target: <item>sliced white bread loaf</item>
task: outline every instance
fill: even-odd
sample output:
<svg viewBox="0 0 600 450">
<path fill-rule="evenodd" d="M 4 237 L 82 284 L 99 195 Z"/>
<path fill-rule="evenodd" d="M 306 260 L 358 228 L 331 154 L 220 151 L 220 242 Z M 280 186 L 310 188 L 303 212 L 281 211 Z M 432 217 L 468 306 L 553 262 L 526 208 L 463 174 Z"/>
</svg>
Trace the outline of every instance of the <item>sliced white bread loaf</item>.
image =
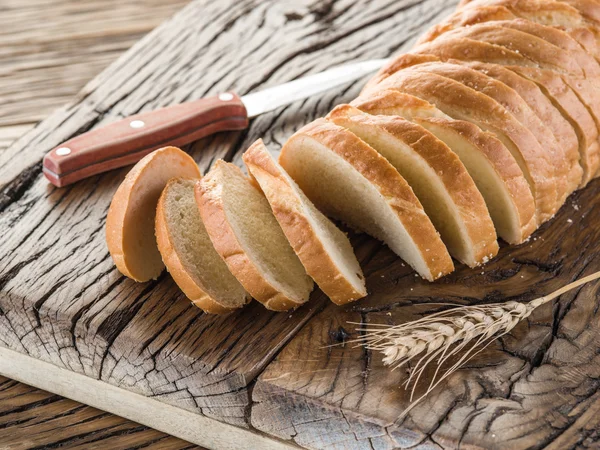
<svg viewBox="0 0 600 450">
<path fill-rule="evenodd" d="M 284 145 L 279 160 L 280 164 L 296 182 L 302 190 L 321 211 L 377 238 L 385 243 L 424 278 L 432 281 L 454 271 L 453 263 L 444 244 L 411 188 L 398 172 L 386 159 L 351 132 L 324 119 L 318 119 L 299 130 Z"/>
<path fill-rule="evenodd" d="M 218 160 L 208 174 L 196 185 L 195 195 L 202 219 L 215 249 L 228 266 L 231 272 L 251 295 L 268 309 L 278 311 L 285 311 L 305 303 L 308 299 L 313 287 L 313 283 L 291 246 L 273 214 L 266 198 L 235 165 Z"/>
<path fill-rule="evenodd" d="M 345 304 L 363 297 L 367 295 L 364 276 L 347 236 L 314 206 L 293 180 L 270 154 L 262 140 L 258 140 L 244 153 L 243 158 L 249 172 L 259 185 L 267 199 L 278 222 L 291 245 L 308 273 L 327 296 L 336 304 Z"/>
<path fill-rule="evenodd" d="M 201 174 L 197 165 L 189 155 L 175 147 L 165 147 L 149 154 L 139 161 L 129 172 L 113 197 L 106 219 L 106 238 L 108 249 L 119 271 L 126 276 L 138 282 L 144 282 L 158 277 L 165 267 L 157 246 L 154 229 L 156 207 L 163 188 L 171 178 L 178 177 L 199 178 Z"/>
<path fill-rule="evenodd" d="M 351 104 L 366 112 L 378 115 L 397 115 L 407 118 L 424 127 L 451 148 L 465 166 L 485 200 L 489 212 L 499 237 L 512 244 L 517 244 L 526 240 L 537 227 L 535 216 L 535 203 L 527 181 L 513 156 L 503 144 L 490 133 L 483 131 L 469 122 L 442 117 L 431 112 L 433 105 L 423 101 L 409 101 L 408 94 L 383 90 L 357 99 Z M 414 107 L 407 107 L 408 103 Z"/>
<path fill-rule="evenodd" d="M 498 248 L 495 230 L 484 200 L 459 158 L 451 149 L 421 126 L 397 116 L 376 116 L 367 114 L 349 105 L 339 105 L 326 118 L 350 130 L 382 155 L 393 165 L 412 188 L 432 222 L 441 235 L 443 241 L 453 257 L 471 267 L 475 267 L 487 262 L 497 254 Z"/>
<path fill-rule="evenodd" d="M 431 73 L 416 71 L 412 67 L 395 73 L 379 84 L 382 89 L 395 89 L 421 98 L 433 104 L 452 118 L 471 122 L 485 131 L 489 131 L 501 141 L 515 158 L 528 182 L 536 202 L 536 216 L 539 224 L 552 217 L 558 208 L 555 174 L 550 156 L 539 144 L 533 135 L 502 106 L 489 97 L 450 79 Z"/>
<path fill-rule="evenodd" d="M 173 178 L 165 187 L 158 202 L 155 225 L 157 242 L 164 264 L 176 283 L 191 301 L 207 313 L 225 313 L 240 308 L 250 301 L 250 297 L 215 250 L 202 221 L 195 198 L 194 189 L 198 179 Z"/>
<path fill-rule="evenodd" d="M 600 164 L 600 148 L 598 142 L 598 129 L 593 117 L 588 109 L 563 79 L 560 75 L 550 70 L 526 66 L 529 62 L 521 54 L 503 47 L 471 39 L 444 36 L 432 42 L 420 46 L 413 51 L 428 55 L 434 55 L 443 60 L 449 60 L 456 59 L 476 63 L 480 62 L 504 66 L 525 79 L 534 82 L 571 125 L 574 129 L 579 139 L 580 163 L 586 175 L 582 181 L 583 185 L 596 174 Z"/>
</svg>

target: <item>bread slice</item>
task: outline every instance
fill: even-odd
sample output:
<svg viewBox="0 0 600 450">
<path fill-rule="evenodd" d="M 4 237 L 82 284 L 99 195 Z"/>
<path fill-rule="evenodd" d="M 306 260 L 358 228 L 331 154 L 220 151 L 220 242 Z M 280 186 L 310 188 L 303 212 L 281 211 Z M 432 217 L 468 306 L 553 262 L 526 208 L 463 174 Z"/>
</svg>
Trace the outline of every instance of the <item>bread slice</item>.
<svg viewBox="0 0 600 450">
<path fill-rule="evenodd" d="M 266 197 L 280 226 L 306 270 L 324 293 L 335 303 L 341 305 L 366 296 L 365 279 L 350 242 L 344 233 L 317 209 L 290 177 L 270 154 L 262 141 L 258 140 L 244 153 L 243 158 L 249 172 L 259 185 Z"/>
<path fill-rule="evenodd" d="M 578 162 L 572 162 L 578 170 L 579 177 L 573 178 L 574 168 L 568 164 L 563 148 L 559 146 L 553 134 L 528 105 L 515 91 L 503 83 L 470 68 L 447 62 L 432 62 L 415 66 L 411 69 L 418 71 L 424 71 L 437 74 L 456 81 L 491 98 L 501 105 L 526 128 L 531 132 L 541 146 L 549 154 L 549 160 L 553 167 L 559 205 L 563 204 L 567 196 L 577 189 L 581 180 L 581 169 Z"/>
<path fill-rule="evenodd" d="M 471 267 L 475 267 L 490 260 L 498 251 L 497 236 L 485 202 L 472 179 L 456 154 L 441 141 L 422 127 L 397 116 L 375 116 L 364 113 L 349 105 L 339 105 L 326 118 L 350 130 L 382 155 L 393 165 L 412 188 L 432 222 L 441 235 L 443 241 L 453 257 Z"/>
<path fill-rule="evenodd" d="M 208 313 L 226 313 L 241 307 L 250 301 L 250 297 L 215 250 L 204 226 L 195 199 L 194 188 L 199 179 L 173 178 L 165 187 L 158 202 L 155 225 L 157 243 L 164 264 L 177 284 L 188 298 L 197 306 Z"/>
<path fill-rule="evenodd" d="M 407 101 L 408 94 L 402 94 L 396 91 L 381 91 L 369 96 L 364 100 L 360 97 L 351 104 L 370 114 L 383 115 L 398 115 L 421 125 L 443 142 L 458 156 L 466 168 L 484 199 L 498 235 L 507 242 L 517 244 L 526 240 L 537 228 L 535 216 L 535 203 L 527 182 L 514 158 L 505 146 L 490 133 L 484 132 L 469 122 L 442 117 L 430 112 L 433 106 L 423 101 Z M 406 104 L 413 104 L 413 110 L 407 108 Z M 421 107 L 418 103 L 426 103 L 427 107 Z M 376 98 L 381 100 L 378 104 Z"/>
<path fill-rule="evenodd" d="M 415 51 L 420 54 L 437 56 L 442 60 L 450 60 L 454 59 L 472 62 L 481 62 L 504 66 L 525 79 L 534 82 L 569 123 L 575 131 L 579 140 L 580 162 L 584 172 L 582 183 L 584 185 L 595 176 L 600 163 L 597 125 L 588 109 L 560 75 L 551 70 L 528 66 L 529 62 L 521 54 L 503 47 L 471 39 L 444 36 L 430 43 L 419 46 Z"/>
<path fill-rule="evenodd" d="M 382 89 L 395 89 L 421 98 L 433 104 L 452 118 L 472 122 L 483 130 L 493 133 L 509 150 L 519 165 L 528 182 L 536 203 L 536 215 L 538 223 L 542 223 L 552 217 L 558 208 L 557 199 L 556 182 L 554 178 L 554 169 L 548 154 L 539 144 L 532 134 L 499 104 L 489 97 L 473 90 L 453 80 L 431 73 L 415 71 L 410 68 L 398 72 L 388 78 L 380 84 Z"/>
<path fill-rule="evenodd" d="M 251 295 L 268 309 L 278 311 L 285 311 L 299 306 L 308 300 L 313 284 L 277 222 L 265 197 L 235 165 L 218 160 L 209 173 L 196 185 L 195 193 L 201 216 L 209 236 L 217 252 L 225 262 L 231 272 Z"/>
<path fill-rule="evenodd" d="M 450 255 L 422 206 L 410 187 L 394 167 L 380 154 L 348 130 L 324 119 L 318 119 L 299 130 L 285 144 L 279 158 L 280 164 L 295 181 L 306 195 L 321 211 L 377 238 L 385 243 L 424 278 L 432 281 L 453 271 L 454 267 Z"/>
<path fill-rule="evenodd" d="M 201 174 L 197 165 L 189 155 L 175 147 L 165 147 L 151 153 L 140 160 L 129 172 L 113 197 L 106 219 L 106 238 L 108 249 L 118 270 L 127 277 L 139 282 L 143 282 L 158 278 L 164 267 L 157 245 L 154 231 L 156 208 L 161 192 L 169 180 L 174 177 L 184 177 L 199 178 Z"/>
</svg>

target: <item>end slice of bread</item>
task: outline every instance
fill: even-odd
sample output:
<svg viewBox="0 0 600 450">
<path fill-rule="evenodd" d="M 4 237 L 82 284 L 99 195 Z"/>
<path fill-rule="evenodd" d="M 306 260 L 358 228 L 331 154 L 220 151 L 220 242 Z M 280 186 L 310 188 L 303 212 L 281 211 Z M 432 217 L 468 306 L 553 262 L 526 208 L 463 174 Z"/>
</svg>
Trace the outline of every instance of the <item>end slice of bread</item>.
<svg viewBox="0 0 600 450">
<path fill-rule="evenodd" d="M 177 284 L 188 298 L 197 306 L 208 313 L 226 313 L 241 307 L 250 301 L 250 297 L 228 268 L 214 248 L 202 221 L 195 199 L 194 188 L 199 179 L 174 178 L 170 181 L 162 192 L 157 208 L 155 227 L 157 242 L 164 264 Z"/>
<path fill-rule="evenodd" d="M 278 222 L 297 255 L 308 273 L 327 296 L 336 304 L 344 304 L 363 297 L 367 295 L 364 277 L 349 240 L 344 233 L 315 207 L 293 180 L 270 154 L 261 140 L 257 140 L 243 155 L 243 159 L 250 173 L 259 185 L 267 199 Z"/>
<path fill-rule="evenodd" d="M 266 198 L 235 165 L 220 160 L 197 185 L 195 191 L 196 199 L 204 224 L 216 251 L 226 263 L 231 272 L 251 295 L 268 309 L 282 311 L 299 306 L 308 300 L 313 284 L 278 223 Z"/>
<path fill-rule="evenodd" d="M 307 196 L 321 211 L 377 238 L 385 243 L 424 278 L 432 281 L 453 271 L 453 263 L 445 246 L 419 201 L 406 181 L 390 163 L 374 149 L 348 130 L 324 119 L 318 119 L 299 130 L 285 143 L 278 161 Z"/>
<path fill-rule="evenodd" d="M 335 123 L 348 129 L 375 149 L 390 162 L 409 183 L 443 240 L 452 256 L 471 267 L 477 266 L 488 261 L 498 253 L 498 247 L 495 229 L 484 200 L 460 159 L 450 148 L 423 127 L 397 116 L 375 116 L 367 114 L 349 105 L 339 105 L 326 117 Z"/>
<path fill-rule="evenodd" d="M 186 153 L 175 147 L 165 147 L 151 153 L 139 161 L 129 172 L 113 197 L 106 220 L 106 238 L 108 249 L 119 271 L 126 276 L 138 282 L 143 282 L 158 278 L 164 267 L 157 245 L 154 231 L 156 207 L 163 188 L 171 178 L 178 177 L 200 178 L 201 174 L 194 160 Z"/>
</svg>

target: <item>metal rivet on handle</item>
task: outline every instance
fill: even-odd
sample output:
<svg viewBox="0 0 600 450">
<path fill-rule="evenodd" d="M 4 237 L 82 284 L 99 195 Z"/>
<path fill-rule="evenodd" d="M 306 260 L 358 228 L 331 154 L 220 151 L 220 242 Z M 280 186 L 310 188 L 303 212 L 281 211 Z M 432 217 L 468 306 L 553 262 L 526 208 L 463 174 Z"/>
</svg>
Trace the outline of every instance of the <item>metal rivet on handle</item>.
<svg viewBox="0 0 600 450">
<path fill-rule="evenodd" d="M 229 93 L 225 92 L 227 93 L 221 93 L 218 98 L 223 101 L 230 101 L 234 98 L 233 94 Z"/>
<path fill-rule="evenodd" d="M 145 124 L 143 121 L 139 120 L 135 120 L 131 122 L 130 123 L 130 127 L 133 128 L 141 128 L 145 126 Z"/>
<path fill-rule="evenodd" d="M 59 156 L 65 156 L 70 154 L 71 153 L 71 149 L 66 147 L 61 147 L 57 149 L 56 149 L 55 153 Z"/>
</svg>

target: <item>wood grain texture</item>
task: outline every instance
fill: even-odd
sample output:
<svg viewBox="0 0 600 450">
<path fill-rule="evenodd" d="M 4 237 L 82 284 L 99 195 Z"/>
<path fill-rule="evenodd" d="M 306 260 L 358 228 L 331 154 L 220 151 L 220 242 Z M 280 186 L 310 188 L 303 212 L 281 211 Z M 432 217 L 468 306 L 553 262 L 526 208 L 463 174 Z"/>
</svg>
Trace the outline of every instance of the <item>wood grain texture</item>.
<svg viewBox="0 0 600 450">
<path fill-rule="evenodd" d="M 343 342 L 358 337 L 357 324 L 382 323 L 395 325 L 441 309 L 440 302 L 461 305 L 511 300 L 526 301 L 550 292 L 578 278 L 600 270 L 597 244 L 600 234 L 597 224 L 600 217 L 600 182 L 596 181 L 585 189 L 572 196 L 554 220 L 535 233 L 529 242 L 517 247 L 504 247 L 497 258 L 479 271 L 460 266 L 456 272 L 433 284 L 421 281 L 389 251 L 374 243 L 358 245 L 371 296 L 365 300 L 344 308 L 329 306 L 312 320 L 284 349 L 259 378 L 253 392 L 252 423 L 256 428 L 311 448 L 454 448 L 517 449 L 550 448 L 599 448 L 600 405 L 599 386 L 600 305 L 599 286 L 596 282 L 562 296 L 559 302 L 543 306 L 508 335 L 494 343 L 436 389 L 401 422 L 396 420 L 409 403 L 407 392 L 400 387 L 407 375 L 405 369 L 391 372 L 381 364 L 381 355 Z M 429 370 L 423 383 L 433 375 Z"/>
<path fill-rule="evenodd" d="M 155 0 L 140 0 L 135 2 L 124 2 L 117 0 L 87 0 L 83 1 L 65 0 L 3 0 L 1 5 L 0 26 L 0 100 L 0 152 L 40 121 L 67 102 L 91 79 L 143 36 L 184 6 L 189 0 L 173 0 L 166 2 Z"/>
<path fill-rule="evenodd" d="M 197 446 L 119 417 L 0 376 L 0 448 L 15 450 L 64 448 L 75 449 L 139 449 L 137 448 L 183 450 L 200 449 Z"/>
<path fill-rule="evenodd" d="M 0 309 L 1 344 L 11 349 L 206 416 L 243 427 L 250 427 L 250 392 L 255 378 L 288 340 L 327 303 L 318 292 L 307 305 L 290 314 L 269 313 L 256 303 L 228 317 L 205 316 L 187 301 L 165 273 L 158 281 L 139 285 L 121 276 L 115 269 L 104 244 L 104 220 L 110 199 L 127 170 L 98 176 L 61 190 L 50 187 L 41 175 L 41 158 L 46 151 L 76 134 L 125 116 L 231 89 L 241 94 L 346 62 L 389 55 L 416 38 L 424 25 L 451 11 L 454 1 L 391 1 L 374 4 L 365 0 L 332 2 L 221 2 L 195 1 L 140 42 L 81 91 L 72 104 L 58 111 L 0 155 L 0 226 L 12 230 L 0 237 Z M 284 108 L 255 120 L 248 132 L 223 134 L 197 143 L 189 149 L 204 172 L 218 156 L 240 162 L 239 150 L 261 135 L 272 145 L 282 141 L 311 117 L 324 114 L 334 104 L 357 96 L 361 81 L 324 95 Z"/>
</svg>

